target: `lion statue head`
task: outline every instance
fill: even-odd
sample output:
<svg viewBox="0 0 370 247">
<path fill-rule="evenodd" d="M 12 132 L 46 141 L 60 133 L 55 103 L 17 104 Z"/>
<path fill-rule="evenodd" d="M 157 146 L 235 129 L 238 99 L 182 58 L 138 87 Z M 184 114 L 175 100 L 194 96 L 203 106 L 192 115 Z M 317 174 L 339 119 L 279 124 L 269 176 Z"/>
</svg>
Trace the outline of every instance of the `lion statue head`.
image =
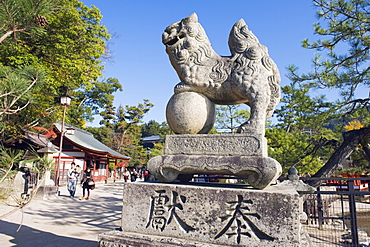
<svg viewBox="0 0 370 247">
<path fill-rule="evenodd" d="M 194 62 L 197 64 L 201 64 L 204 57 L 209 57 L 211 53 L 211 45 L 205 31 L 198 21 L 198 16 L 194 13 L 186 18 L 167 27 L 164 32 L 162 36 L 162 42 L 166 47 L 166 51 L 170 58 L 172 64 L 182 64 L 187 62 L 191 57 L 195 59 Z"/>
</svg>

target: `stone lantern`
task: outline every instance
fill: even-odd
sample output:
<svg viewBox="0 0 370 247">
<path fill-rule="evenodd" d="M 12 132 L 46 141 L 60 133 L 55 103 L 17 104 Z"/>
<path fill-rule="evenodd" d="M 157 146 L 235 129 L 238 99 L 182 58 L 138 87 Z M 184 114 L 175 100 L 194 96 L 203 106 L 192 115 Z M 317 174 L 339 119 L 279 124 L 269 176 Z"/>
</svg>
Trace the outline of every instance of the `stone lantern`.
<svg viewBox="0 0 370 247">
<path fill-rule="evenodd" d="M 49 141 L 45 147 L 38 150 L 37 152 L 44 155 L 44 156 L 46 155 L 49 160 L 53 159 L 53 154 L 59 151 L 53 146 L 54 145 L 50 142 Z M 41 186 L 55 186 L 55 184 L 53 180 L 51 178 L 51 172 L 48 168 L 45 172 L 45 179 Z"/>
</svg>

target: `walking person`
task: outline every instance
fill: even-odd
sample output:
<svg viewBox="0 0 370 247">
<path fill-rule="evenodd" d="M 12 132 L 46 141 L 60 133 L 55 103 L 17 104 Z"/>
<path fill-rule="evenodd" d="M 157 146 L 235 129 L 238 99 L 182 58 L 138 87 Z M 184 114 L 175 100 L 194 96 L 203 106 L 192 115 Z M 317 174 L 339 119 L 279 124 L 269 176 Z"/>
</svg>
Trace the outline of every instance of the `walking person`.
<svg viewBox="0 0 370 247">
<path fill-rule="evenodd" d="M 68 183 L 67 187 L 71 198 L 74 198 L 74 194 L 75 196 L 77 182 L 79 175 L 76 171 L 75 163 L 73 162 L 71 163 L 71 167 L 68 171 Z"/>
<path fill-rule="evenodd" d="M 130 175 L 131 175 L 131 182 L 135 182 L 137 178 L 137 173 L 135 169 L 136 168 L 133 168 Z"/>
<path fill-rule="evenodd" d="M 80 179 L 82 170 L 80 166 L 78 165 L 76 165 L 76 182 L 77 180 L 76 184 L 80 182 Z"/>
<path fill-rule="evenodd" d="M 125 183 L 126 182 L 128 182 L 130 178 L 130 173 L 127 168 L 125 168 L 123 174 Z"/>
<path fill-rule="evenodd" d="M 81 172 L 81 167 L 78 165 L 76 165 L 76 174 L 77 172 L 79 176 Z"/>
<path fill-rule="evenodd" d="M 81 182 L 83 191 L 83 196 L 79 199 L 82 200 L 86 199 L 86 200 L 90 199 L 90 190 L 93 190 L 95 187 L 95 183 L 93 179 L 92 172 L 90 167 L 88 167 L 83 173 L 83 174 Z M 87 192 L 87 197 L 86 194 L 86 190 Z"/>
</svg>

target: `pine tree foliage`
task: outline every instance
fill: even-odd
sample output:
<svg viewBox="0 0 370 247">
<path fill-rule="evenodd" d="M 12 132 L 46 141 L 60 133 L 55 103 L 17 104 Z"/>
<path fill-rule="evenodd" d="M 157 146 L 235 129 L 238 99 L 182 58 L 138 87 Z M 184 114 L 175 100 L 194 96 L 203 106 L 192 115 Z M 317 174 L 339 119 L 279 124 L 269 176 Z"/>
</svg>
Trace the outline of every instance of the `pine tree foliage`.
<svg viewBox="0 0 370 247">
<path fill-rule="evenodd" d="M 103 63 L 103 56 L 107 49 L 107 42 L 110 37 L 106 28 L 101 23 L 102 16 L 96 6 L 88 7 L 78 0 L 0 0 L 0 49 L 0 66 L 6 70 L 14 70 L 10 75 L 14 75 L 19 71 L 26 71 L 34 68 L 44 75 L 43 83 L 38 79 L 19 100 L 19 105 L 14 105 L 14 109 L 23 105 L 24 107 L 15 114 L 8 114 L 1 124 L 9 131 L 5 135 L 9 137 L 19 134 L 19 129 L 30 128 L 37 125 L 46 127 L 56 120 L 61 118 L 62 110 L 59 101 L 61 96 L 67 94 L 72 97 L 72 103 L 67 112 L 66 122 L 79 127 L 83 126 L 88 121 L 93 121 L 93 115 L 105 111 L 107 107 L 113 104 L 113 93 L 123 89 L 116 78 L 102 79 Z M 15 81 L 14 77 L 6 79 L 2 76 L 2 84 L 6 81 Z M 21 80 L 17 80 L 21 86 Z M 3 96 L 0 101 L 5 100 Z"/>
<path fill-rule="evenodd" d="M 35 34 L 39 33 L 43 31 L 42 27 L 44 27 L 48 24 L 48 20 L 45 16 L 50 14 L 57 9 L 56 1 L 52 0 L 0 0 L 0 18 L 1 22 L 0 31 L 0 43 L 9 37 L 12 37 L 13 42 L 21 39 L 20 35 L 28 34 Z"/>
<path fill-rule="evenodd" d="M 370 38 L 370 5 L 368 1 L 360 0 L 313 0 L 314 5 L 318 8 L 317 15 L 319 22 L 314 25 L 315 33 L 323 38 L 312 42 L 306 39 L 302 42 L 303 47 L 317 51 L 313 61 L 314 68 L 312 72 L 305 74 L 299 74 L 295 66 L 290 66 L 290 79 L 294 82 L 300 82 L 311 89 L 334 89 L 340 92 L 341 98 L 335 104 L 336 109 L 343 115 L 352 113 L 360 109 L 368 107 L 369 103 L 369 97 L 363 98 L 357 98 L 356 90 L 361 90 L 370 86 L 370 71 L 369 60 Z"/>
<path fill-rule="evenodd" d="M 294 161 L 299 160 L 306 155 L 321 163 L 322 167 L 318 170 L 319 166 L 312 170 L 306 169 L 306 165 L 300 168 L 318 177 L 331 176 L 351 154 L 357 158 L 352 160 L 358 161 L 361 153 L 363 160 L 367 158 L 366 149 L 368 141 L 368 128 L 356 129 L 345 132 L 349 122 L 358 120 L 366 126 L 370 125 L 369 104 L 369 97 L 363 94 L 364 90 L 368 91 L 369 86 L 370 10 L 370 5 L 368 1 L 358 0 L 312 0 L 317 10 L 318 22 L 314 24 L 314 31 L 319 38 L 315 41 L 303 40 L 302 46 L 315 52 L 312 64 L 314 69 L 307 73 L 300 73 L 297 66 L 293 65 L 288 67 L 291 83 L 283 87 L 282 106 L 275 112 L 279 122 L 277 126 L 285 130 L 284 137 L 279 140 L 265 133 L 273 145 L 286 146 L 287 137 L 294 139 L 294 135 L 305 135 L 305 139 L 295 139 L 298 146 L 299 140 L 303 141 L 306 145 L 301 145 L 302 149 L 297 150 L 290 159 L 284 158 L 289 163 L 284 165 L 285 167 L 295 165 Z M 325 94 L 329 93 L 337 93 L 340 97 L 333 99 Z M 285 157 L 289 157 L 290 149 L 282 149 Z M 360 145 L 365 150 L 361 152 Z M 274 150 L 279 150 L 276 146 Z"/>
<path fill-rule="evenodd" d="M 142 126 L 142 138 L 145 137 L 153 136 L 154 135 L 158 135 L 162 138 L 165 138 L 165 136 L 170 134 L 174 134 L 166 122 L 159 123 L 154 120 L 150 120 L 148 123 L 144 123 Z"/>
</svg>

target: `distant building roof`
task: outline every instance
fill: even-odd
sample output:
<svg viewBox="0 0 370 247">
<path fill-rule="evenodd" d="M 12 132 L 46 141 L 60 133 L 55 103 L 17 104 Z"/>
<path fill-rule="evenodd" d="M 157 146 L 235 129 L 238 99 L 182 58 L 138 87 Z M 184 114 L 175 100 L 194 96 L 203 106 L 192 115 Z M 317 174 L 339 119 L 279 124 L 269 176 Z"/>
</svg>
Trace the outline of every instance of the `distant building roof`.
<svg viewBox="0 0 370 247">
<path fill-rule="evenodd" d="M 33 144 L 38 146 L 41 147 L 46 147 L 50 141 L 48 139 L 45 135 L 32 132 L 28 131 L 24 131 L 25 139 Z"/>
<path fill-rule="evenodd" d="M 73 135 L 65 134 L 64 137 L 65 138 L 72 143 L 77 146 L 99 153 L 116 158 L 127 159 L 131 159 L 129 158 L 131 157 L 125 156 L 115 151 L 102 143 L 96 139 L 95 139 L 91 133 L 68 124 L 65 124 L 65 129 L 68 128 L 72 128 L 75 130 Z M 62 124 L 59 120 L 58 122 L 54 123 L 55 128 L 59 131 L 60 134 L 61 130 Z"/>
<path fill-rule="evenodd" d="M 141 141 L 144 142 L 160 141 L 163 139 L 164 138 L 162 138 L 158 135 L 153 135 L 151 136 L 142 138 Z"/>
</svg>

